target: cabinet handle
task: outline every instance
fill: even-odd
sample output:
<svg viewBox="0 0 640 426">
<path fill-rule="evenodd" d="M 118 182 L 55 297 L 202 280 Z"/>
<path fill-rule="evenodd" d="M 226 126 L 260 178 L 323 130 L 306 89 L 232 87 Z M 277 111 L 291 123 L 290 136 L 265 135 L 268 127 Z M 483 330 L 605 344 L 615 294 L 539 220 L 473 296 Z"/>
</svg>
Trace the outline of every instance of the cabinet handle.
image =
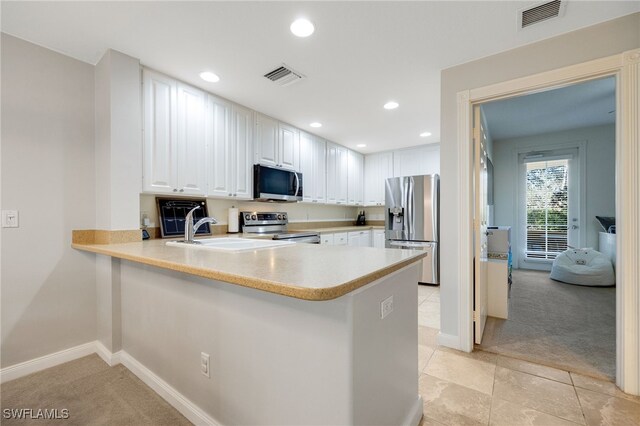
<svg viewBox="0 0 640 426">
<path fill-rule="evenodd" d="M 231 197 L 232 195 L 232 193 L 229 193 L 228 196 Z"/>
<path fill-rule="evenodd" d="M 232 195 L 235 197 L 238 195 L 235 193 Z"/>
<path fill-rule="evenodd" d="M 177 192 L 177 189 L 175 188 L 174 187 L 173 192 Z"/>
<path fill-rule="evenodd" d="M 184 189 L 180 189 L 179 192 L 184 192 Z"/>
</svg>

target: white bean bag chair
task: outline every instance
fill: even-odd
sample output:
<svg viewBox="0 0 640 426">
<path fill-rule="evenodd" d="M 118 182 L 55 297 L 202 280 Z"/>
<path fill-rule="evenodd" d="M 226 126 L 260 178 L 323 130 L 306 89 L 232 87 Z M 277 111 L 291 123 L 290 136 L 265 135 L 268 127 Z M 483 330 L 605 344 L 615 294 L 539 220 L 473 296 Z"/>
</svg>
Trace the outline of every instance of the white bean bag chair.
<svg viewBox="0 0 640 426">
<path fill-rule="evenodd" d="M 615 274 L 610 259 L 605 255 L 593 249 L 588 248 L 584 249 L 569 249 L 557 256 L 553 263 L 550 278 L 554 280 L 572 284 L 588 286 L 610 286 L 615 285 Z"/>
</svg>

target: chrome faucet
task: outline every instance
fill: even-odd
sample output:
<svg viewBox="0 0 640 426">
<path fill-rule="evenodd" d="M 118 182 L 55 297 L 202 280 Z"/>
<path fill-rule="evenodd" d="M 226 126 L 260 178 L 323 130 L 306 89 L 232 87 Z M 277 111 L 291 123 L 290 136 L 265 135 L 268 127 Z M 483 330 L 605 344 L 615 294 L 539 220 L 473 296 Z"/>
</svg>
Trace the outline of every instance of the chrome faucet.
<svg viewBox="0 0 640 426">
<path fill-rule="evenodd" d="M 205 217 L 201 219 L 194 224 L 193 221 L 193 215 L 194 211 L 201 208 L 200 206 L 197 206 L 188 212 L 185 218 L 185 224 L 184 239 L 182 242 L 190 244 L 198 244 L 199 242 L 194 240 L 194 237 L 197 231 L 204 223 L 217 224 L 217 219 L 210 217 Z"/>
</svg>

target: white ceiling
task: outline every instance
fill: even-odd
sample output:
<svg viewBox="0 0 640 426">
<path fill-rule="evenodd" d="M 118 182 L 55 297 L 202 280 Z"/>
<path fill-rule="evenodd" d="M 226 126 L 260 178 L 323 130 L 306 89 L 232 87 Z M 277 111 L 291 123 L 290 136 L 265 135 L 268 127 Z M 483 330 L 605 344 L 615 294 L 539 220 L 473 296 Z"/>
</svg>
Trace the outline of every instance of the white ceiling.
<svg viewBox="0 0 640 426">
<path fill-rule="evenodd" d="M 360 142 L 368 146 L 360 152 L 370 152 L 440 141 L 440 71 L 445 68 L 638 11 L 640 1 L 570 1 L 562 18 L 541 23 L 523 30 L 517 30 L 517 11 L 536 2 L 248 2 L 2 2 L 2 31 L 93 64 L 99 60 L 108 47 L 141 59 L 143 64 L 304 129 L 314 120 L 324 124 L 313 133 L 353 148 Z M 279 87 L 261 76 L 283 62 L 306 75 L 307 79 L 287 87 Z M 289 31 L 290 22 L 301 16 L 307 17 L 315 24 L 316 32 L 306 39 L 295 38 Z M 213 71 L 222 78 L 219 83 L 206 83 L 197 76 L 203 70 Z M 392 111 L 383 110 L 382 105 L 393 98 L 401 107 Z M 424 130 L 433 133 L 429 138 L 417 137 Z"/>
<path fill-rule="evenodd" d="M 494 140 L 501 140 L 522 137 L 585 127 L 615 123 L 615 77 L 609 77 L 534 94 L 487 103 L 482 106 L 490 136 Z"/>
</svg>

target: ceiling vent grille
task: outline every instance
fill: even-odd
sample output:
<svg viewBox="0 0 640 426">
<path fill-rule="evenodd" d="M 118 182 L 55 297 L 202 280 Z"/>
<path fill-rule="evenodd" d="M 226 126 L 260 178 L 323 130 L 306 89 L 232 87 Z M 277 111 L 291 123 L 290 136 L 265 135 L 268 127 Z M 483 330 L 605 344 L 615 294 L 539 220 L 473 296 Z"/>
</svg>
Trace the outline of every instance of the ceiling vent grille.
<svg viewBox="0 0 640 426">
<path fill-rule="evenodd" d="M 286 86 L 294 83 L 306 77 L 285 64 L 281 64 L 283 65 L 265 74 L 264 77 L 282 86 Z"/>
<path fill-rule="evenodd" d="M 526 28 L 534 24 L 551 19 L 559 17 L 563 15 L 566 3 L 566 0 L 553 0 L 555 1 L 546 2 L 520 11 L 519 16 L 519 28 L 521 29 Z"/>
</svg>

